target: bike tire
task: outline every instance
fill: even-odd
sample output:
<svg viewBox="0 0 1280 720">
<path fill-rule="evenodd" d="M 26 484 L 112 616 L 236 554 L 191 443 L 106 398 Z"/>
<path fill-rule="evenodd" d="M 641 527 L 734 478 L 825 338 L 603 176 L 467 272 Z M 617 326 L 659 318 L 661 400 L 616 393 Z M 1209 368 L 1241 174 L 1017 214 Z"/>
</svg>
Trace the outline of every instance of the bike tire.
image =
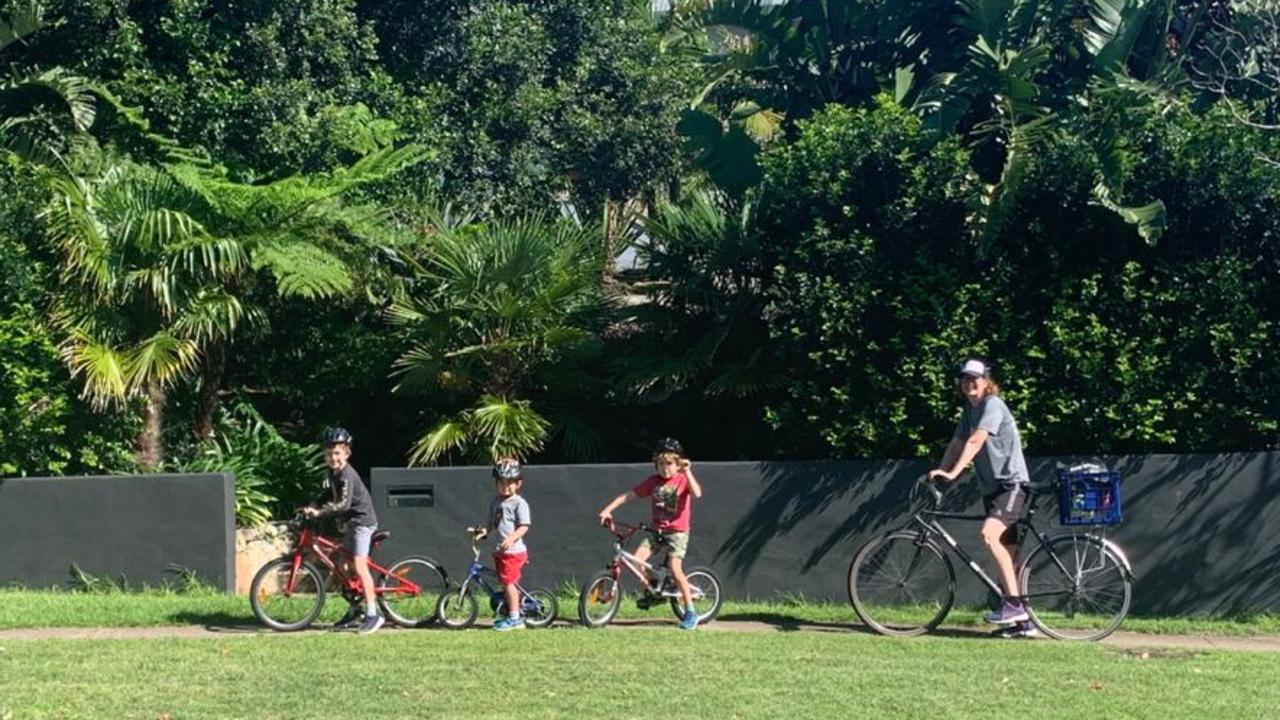
<svg viewBox="0 0 1280 720">
<path fill-rule="evenodd" d="M 1095 641 L 1106 637 L 1117 629 L 1127 615 L 1132 601 L 1132 578 L 1126 563 L 1100 538 L 1085 534 L 1061 534 L 1050 538 L 1031 552 L 1022 566 L 1019 579 L 1031 620 L 1043 632 L 1054 639 Z"/>
<path fill-rule="evenodd" d="M 578 602 L 578 613 L 580 622 L 587 628 L 601 628 L 607 626 L 614 618 L 619 610 L 622 592 L 620 582 L 608 571 L 601 571 L 586 581 L 582 587 Z"/>
<path fill-rule="evenodd" d="M 377 601 L 385 616 L 398 626 L 409 628 L 424 627 L 437 621 L 439 600 L 447 591 L 448 585 L 446 574 L 434 560 L 423 556 L 409 556 L 396 561 L 377 581 Z M 417 591 L 400 590 L 406 580 L 417 586 Z"/>
<path fill-rule="evenodd" d="M 475 624 L 478 614 L 478 604 L 474 594 L 465 584 L 456 591 L 451 590 L 442 594 L 439 599 L 436 612 L 440 623 L 448 629 L 459 630 L 469 628 Z"/>
<path fill-rule="evenodd" d="M 686 570 L 686 578 L 689 583 L 692 593 L 699 624 L 712 622 L 718 614 L 723 604 L 722 588 L 719 578 L 707 567 L 695 567 Z M 677 619 L 683 618 L 683 610 L 681 606 L 682 598 L 676 597 L 670 599 L 670 606 Z"/>
<path fill-rule="evenodd" d="M 528 591 L 526 596 L 522 601 L 522 612 L 524 616 L 526 625 L 532 628 L 542 628 L 549 627 L 555 620 L 558 614 L 558 601 L 554 592 L 545 588 L 535 588 Z"/>
<path fill-rule="evenodd" d="M 268 563 L 258 570 L 250 585 L 250 604 L 256 618 L 264 625 L 274 630 L 287 632 L 302 630 L 310 626 L 321 613 L 325 602 L 325 577 L 309 562 L 301 562 L 293 579 L 293 590 L 285 593 L 285 587 L 293 570 L 293 557 L 285 556 Z"/>
<path fill-rule="evenodd" d="M 895 636 L 917 636 L 931 631 L 943 621 L 953 606 L 955 593 L 955 573 L 949 558 L 930 540 L 915 531 L 899 531 L 873 539 L 862 546 L 850 564 L 847 585 L 852 606 L 862 622 L 878 633 Z"/>
</svg>

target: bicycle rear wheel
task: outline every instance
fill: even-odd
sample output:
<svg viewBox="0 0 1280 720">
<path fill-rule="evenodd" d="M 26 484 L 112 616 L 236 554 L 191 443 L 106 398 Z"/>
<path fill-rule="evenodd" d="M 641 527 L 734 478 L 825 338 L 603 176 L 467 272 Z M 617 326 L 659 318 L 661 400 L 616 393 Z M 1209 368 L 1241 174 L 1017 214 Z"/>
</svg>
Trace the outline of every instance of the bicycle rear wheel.
<svg viewBox="0 0 1280 720">
<path fill-rule="evenodd" d="M 532 628 L 544 628 L 550 626 L 558 616 L 558 600 L 553 592 L 545 588 L 536 588 L 526 592 L 526 596 L 522 598 L 522 613 L 525 618 L 526 625 Z M 502 607 L 505 613 L 505 602 Z"/>
<path fill-rule="evenodd" d="M 304 629 L 313 623 L 323 608 L 325 600 L 325 579 L 311 563 L 303 562 L 294 573 L 292 557 L 286 556 L 273 560 L 259 570 L 252 581 L 250 591 L 250 603 L 255 616 L 267 627 L 280 631 L 294 631 Z"/>
<path fill-rule="evenodd" d="M 578 605 L 579 618 L 583 625 L 589 628 L 599 628 L 608 625 L 617 614 L 621 599 L 621 583 L 608 571 L 602 571 L 591 577 L 583 586 L 580 595 Z"/>
<path fill-rule="evenodd" d="M 950 560 L 933 542 L 915 531 L 900 531 L 871 540 L 858 551 L 850 566 L 848 578 L 849 598 L 858 617 L 876 632 L 887 635 L 910 636 L 923 634 L 937 627 L 947 615 L 954 601 L 955 577 Z"/>
<path fill-rule="evenodd" d="M 438 617 L 437 606 L 440 598 L 447 590 L 446 575 L 432 559 L 420 556 L 410 556 L 397 561 L 377 581 L 377 600 L 385 615 L 395 624 L 404 627 L 422 627 L 433 623 Z"/>
<path fill-rule="evenodd" d="M 713 621 L 720 610 L 722 605 L 721 584 L 717 577 L 710 569 L 703 567 L 697 567 L 686 570 L 686 577 L 690 586 L 694 607 L 698 617 L 699 624 L 707 623 Z M 670 605 L 678 620 L 683 617 L 682 600 L 678 596 L 670 599 Z"/>
<path fill-rule="evenodd" d="M 1034 624 L 1050 637 L 1067 640 L 1098 640 L 1110 634 L 1121 624 L 1129 609 L 1132 597 L 1132 583 L 1127 566 L 1100 538 L 1086 534 L 1057 535 L 1031 552 L 1021 570 L 1020 585 L 1027 598 L 1028 612 Z"/>
</svg>

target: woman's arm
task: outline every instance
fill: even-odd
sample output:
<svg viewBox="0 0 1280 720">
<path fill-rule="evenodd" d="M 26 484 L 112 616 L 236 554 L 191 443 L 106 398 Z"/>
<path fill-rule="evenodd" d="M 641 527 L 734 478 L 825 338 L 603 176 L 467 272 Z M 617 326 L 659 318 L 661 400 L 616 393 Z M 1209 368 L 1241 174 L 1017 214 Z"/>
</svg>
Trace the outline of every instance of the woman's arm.
<svg viewBox="0 0 1280 720">
<path fill-rule="evenodd" d="M 955 480 L 973 460 L 981 450 L 989 435 L 985 429 L 978 429 L 971 434 L 968 439 L 962 442 L 958 438 L 953 440 L 938 470 L 931 471 L 930 480 L 941 478 L 950 481 Z M 953 448 L 958 448 L 958 456 L 948 464 L 949 457 L 952 453 Z"/>
</svg>

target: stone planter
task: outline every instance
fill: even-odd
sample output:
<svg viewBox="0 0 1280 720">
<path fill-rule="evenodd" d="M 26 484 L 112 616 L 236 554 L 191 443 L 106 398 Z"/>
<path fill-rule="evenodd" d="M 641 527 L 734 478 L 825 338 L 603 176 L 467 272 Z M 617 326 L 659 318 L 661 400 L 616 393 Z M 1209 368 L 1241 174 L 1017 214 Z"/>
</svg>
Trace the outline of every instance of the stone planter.
<svg viewBox="0 0 1280 720">
<path fill-rule="evenodd" d="M 254 576 L 259 569 L 268 562 L 287 553 L 290 548 L 290 537 L 284 523 L 272 523 L 257 527 L 236 529 L 235 568 L 235 591 L 237 595 L 247 596 Z"/>
</svg>

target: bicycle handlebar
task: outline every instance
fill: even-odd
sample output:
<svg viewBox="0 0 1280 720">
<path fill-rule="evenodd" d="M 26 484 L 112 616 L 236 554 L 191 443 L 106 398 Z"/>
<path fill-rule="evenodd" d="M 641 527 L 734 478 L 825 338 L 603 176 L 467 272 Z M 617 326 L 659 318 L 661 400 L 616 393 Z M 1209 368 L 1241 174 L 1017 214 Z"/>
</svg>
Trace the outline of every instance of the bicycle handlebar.
<svg viewBox="0 0 1280 720">
<path fill-rule="evenodd" d="M 913 506 L 917 501 L 917 492 L 919 488 L 923 488 L 927 490 L 931 497 L 932 503 L 935 508 L 940 507 L 942 503 L 943 495 L 934 482 L 929 479 L 929 475 L 925 474 L 913 485 L 910 501 Z"/>
</svg>

